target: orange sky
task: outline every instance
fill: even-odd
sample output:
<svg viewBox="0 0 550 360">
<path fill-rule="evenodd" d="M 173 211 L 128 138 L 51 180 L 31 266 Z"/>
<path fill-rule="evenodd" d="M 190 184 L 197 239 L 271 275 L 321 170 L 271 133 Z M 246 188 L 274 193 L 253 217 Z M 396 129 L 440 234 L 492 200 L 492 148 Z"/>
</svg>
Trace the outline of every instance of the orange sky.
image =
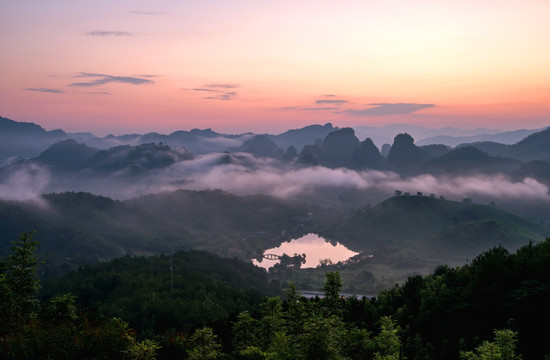
<svg viewBox="0 0 550 360">
<path fill-rule="evenodd" d="M 68 131 L 91 131 L 98 134 L 156 131 L 165 133 L 179 129 L 210 128 L 225 132 L 261 131 L 277 132 L 314 123 L 333 122 L 337 126 L 380 125 L 405 122 L 430 126 L 485 127 L 506 129 L 548 127 L 550 118 L 550 4 L 547 0 L 501 1 L 320 1 L 205 0 L 201 1 L 96 1 L 87 3 L 64 0 L 37 2 L 25 0 L 1 4 L 0 17 L 0 48 L 4 50 L 0 60 L 0 115 L 19 121 L 34 121 L 47 129 L 62 128 Z"/>
</svg>

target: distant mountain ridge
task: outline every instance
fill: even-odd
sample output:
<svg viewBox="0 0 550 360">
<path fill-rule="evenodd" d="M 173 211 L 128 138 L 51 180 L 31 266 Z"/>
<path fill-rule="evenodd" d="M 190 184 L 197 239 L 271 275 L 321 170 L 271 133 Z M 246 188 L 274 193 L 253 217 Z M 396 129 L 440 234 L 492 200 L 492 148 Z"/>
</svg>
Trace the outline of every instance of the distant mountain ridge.
<svg viewBox="0 0 550 360">
<path fill-rule="evenodd" d="M 538 132 L 545 130 L 547 128 L 541 128 L 539 129 L 535 129 L 529 130 L 523 129 L 512 131 L 508 131 L 491 134 L 480 134 L 469 136 L 460 136 L 440 135 L 433 137 L 429 137 L 421 139 L 417 142 L 418 145 L 441 144 L 453 147 L 463 144 L 482 142 L 489 141 L 510 145 L 518 142 L 532 134 Z"/>
<path fill-rule="evenodd" d="M 47 131 L 40 126 L 33 123 L 17 122 L 0 116 L 0 166 L 10 158 L 17 159 L 35 156 L 42 151 L 55 142 L 65 138 L 67 134 L 61 130 Z"/>
<path fill-rule="evenodd" d="M 384 157 L 370 136 L 362 140 L 356 129 L 335 127 L 330 123 L 289 130 L 278 135 L 248 133 L 237 135 L 220 134 L 210 129 L 193 129 L 189 131 L 178 131 L 165 135 L 152 132 L 143 135 L 131 134 L 99 138 L 87 133 L 72 134 L 58 131 L 47 132 L 38 125 L 30 123 L 19 123 L 2 117 L 0 123 L 7 132 L 0 134 L 0 160 L 6 165 L 14 163 L 14 167 L 0 165 L 0 178 L 8 176 L 25 164 L 21 159 L 32 158 L 25 163 L 45 165 L 53 171 L 74 172 L 96 174 L 139 175 L 155 169 L 166 169 L 177 163 L 207 154 L 219 154 L 218 165 L 233 163 L 246 167 L 254 163 L 235 153 L 248 153 L 257 158 L 268 158 L 280 161 L 287 167 L 321 166 L 334 169 L 345 168 L 362 171 L 367 170 L 391 171 L 405 177 L 427 174 L 470 174 L 501 175 L 517 179 L 520 174 L 531 174 L 539 181 L 549 183 L 550 179 L 545 171 L 528 172 L 524 165 L 532 161 L 541 161 L 550 164 L 550 129 L 532 133 L 523 139 L 511 145 L 492 142 L 479 142 L 459 145 L 455 149 L 442 144 L 420 145 L 408 132 L 400 132 L 394 135 L 392 145 L 384 145 Z M 439 130 L 407 125 L 394 125 L 381 128 L 361 127 L 362 131 L 369 130 L 374 134 L 402 128 L 425 134 L 435 133 Z M 514 132 L 506 132 L 507 136 L 519 136 L 532 130 L 519 130 Z M 69 188 L 59 190 L 82 190 L 95 192 L 95 188 Z M 477 130 L 492 132 L 491 136 L 499 136 L 505 133 L 484 129 Z M 456 133 L 458 129 L 445 128 Z M 54 186 L 50 191 L 58 191 Z M 235 154 L 221 154 L 227 152 Z"/>
</svg>

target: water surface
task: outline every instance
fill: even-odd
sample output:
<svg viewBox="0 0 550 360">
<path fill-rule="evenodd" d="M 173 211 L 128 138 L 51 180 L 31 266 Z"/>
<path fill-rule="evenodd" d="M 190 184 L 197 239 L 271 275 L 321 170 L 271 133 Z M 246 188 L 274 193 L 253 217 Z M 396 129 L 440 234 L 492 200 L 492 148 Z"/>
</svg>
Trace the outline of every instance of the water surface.
<svg viewBox="0 0 550 360">
<path fill-rule="evenodd" d="M 281 256 L 285 253 L 289 256 L 296 254 L 306 254 L 306 263 L 302 265 L 302 268 L 312 268 L 318 266 L 323 259 L 330 259 L 332 263 L 336 263 L 340 261 L 344 261 L 358 254 L 348 249 L 340 243 L 332 244 L 316 234 L 310 233 L 300 238 L 294 239 L 289 242 L 282 243 L 279 247 L 265 250 L 264 254 L 273 254 Z M 280 261 L 277 260 L 270 260 L 264 259 L 260 262 L 253 260 L 254 265 L 268 269 Z"/>
</svg>

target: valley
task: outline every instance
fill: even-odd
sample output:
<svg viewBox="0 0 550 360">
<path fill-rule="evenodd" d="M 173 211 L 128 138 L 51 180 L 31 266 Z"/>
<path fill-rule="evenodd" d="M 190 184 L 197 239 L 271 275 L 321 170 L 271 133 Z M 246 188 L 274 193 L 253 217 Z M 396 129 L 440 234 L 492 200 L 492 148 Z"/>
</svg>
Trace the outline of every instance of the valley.
<svg viewBox="0 0 550 360">
<path fill-rule="evenodd" d="M 15 158 L 4 152 L 5 165 L 0 169 L 0 257 L 10 259 L 14 239 L 26 231 L 36 231 L 37 274 L 43 286 L 38 296 L 44 304 L 68 290 L 80 309 L 96 308 L 98 316 L 121 317 L 145 338 L 178 330 L 189 333 L 207 325 L 223 335 L 226 348 L 237 313 L 258 311 L 271 296 L 284 297 L 289 288 L 305 294 L 314 305 L 329 279 L 336 273 L 342 284 L 339 291 L 351 300 L 358 294 L 362 305 L 361 315 L 381 319 L 368 302 L 404 324 L 406 310 L 386 299 L 408 289 L 418 278 L 430 285 L 441 274 L 459 273 L 500 252 L 510 254 L 546 244 L 549 235 L 550 183 L 545 166 L 550 166 L 544 148 L 550 130 L 535 131 L 514 144 L 471 143 L 453 147 L 441 144 L 416 145 L 410 134 L 397 134 L 385 156 L 369 137 L 360 142 L 353 129 L 314 125 L 277 135 L 223 135 L 208 130 L 179 132 L 166 136 L 148 134 L 104 138 L 37 131 L 38 127 L 3 121 L 18 129 L 21 140 L 46 147 L 39 152 L 30 147 Z M 386 306 L 398 306 L 400 312 L 382 310 Z M 408 344 L 408 351 L 429 351 Z"/>
</svg>

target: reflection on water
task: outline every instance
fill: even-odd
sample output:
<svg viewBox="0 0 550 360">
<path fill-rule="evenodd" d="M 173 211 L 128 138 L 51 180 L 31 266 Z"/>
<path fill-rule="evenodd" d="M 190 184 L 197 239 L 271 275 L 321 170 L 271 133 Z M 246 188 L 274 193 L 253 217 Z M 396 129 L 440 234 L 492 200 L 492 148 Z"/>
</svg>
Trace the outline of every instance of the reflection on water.
<svg viewBox="0 0 550 360">
<path fill-rule="evenodd" d="M 333 245 L 329 242 L 315 234 L 310 233 L 300 238 L 283 243 L 279 247 L 266 250 L 263 254 L 273 254 L 281 256 L 285 253 L 290 256 L 297 254 L 306 254 L 306 262 L 301 268 L 312 268 L 318 266 L 321 260 L 329 258 L 334 263 L 346 260 L 353 256 L 359 254 L 348 249 L 340 243 Z M 253 260 L 253 264 L 267 269 L 275 265 L 278 261 L 264 259 L 260 262 Z"/>
</svg>

